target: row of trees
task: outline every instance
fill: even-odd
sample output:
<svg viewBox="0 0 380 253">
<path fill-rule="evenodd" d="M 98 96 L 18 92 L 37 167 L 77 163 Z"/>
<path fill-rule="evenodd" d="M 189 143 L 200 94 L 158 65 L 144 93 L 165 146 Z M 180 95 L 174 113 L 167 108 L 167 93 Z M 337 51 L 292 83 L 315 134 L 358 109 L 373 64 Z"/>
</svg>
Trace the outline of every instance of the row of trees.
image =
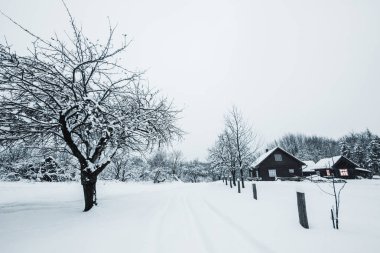
<svg viewBox="0 0 380 253">
<path fill-rule="evenodd" d="M 198 182 L 203 181 L 212 181 L 220 179 L 211 169 L 209 163 L 201 162 L 197 160 L 186 161 L 180 151 L 175 151 L 169 152 L 161 149 L 157 151 L 143 153 L 133 152 L 126 150 L 119 150 L 105 170 L 99 177 L 104 180 L 135 181 L 150 181 L 157 183 L 168 181 Z M 54 152 L 44 152 L 40 149 L 36 150 L 27 149 L 16 145 L 11 148 L 3 150 L 0 154 L 0 180 L 15 181 L 26 179 L 26 180 L 43 181 L 53 181 L 57 182 L 64 181 L 79 180 L 80 176 L 75 159 L 66 153 Z"/>
<path fill-rule="evenodd" d="M 323 158 L 334 156 L 339 154 L 339 142 L 335 140 L 323 137 L 317 136 L 309 136 L 302 134 L 287 134 L 267 146 L 270 149 L 278 146 L 284 149 L 288 152 L 302 160 L 308 160 L 317 161 Z"/>
<path fill-rule="evenodd" d="M 154 152 L 146 157 L 141 155 L 140 153 L 120 153 L 120 156 L 116 156 L 106 172 L 102 176 L 103 179 L 111 179 L 123 181 L 153 181 L 154 183 L 158 183 L 166 181 L 179 181 L 196 183 L 202 181 L 211 181 L 216 179 L 211 172 L 209 164 L 198 160 L 186 161 L 180 151 L 167 152 L 163 150 L 159 150 Z"/>
</svg>

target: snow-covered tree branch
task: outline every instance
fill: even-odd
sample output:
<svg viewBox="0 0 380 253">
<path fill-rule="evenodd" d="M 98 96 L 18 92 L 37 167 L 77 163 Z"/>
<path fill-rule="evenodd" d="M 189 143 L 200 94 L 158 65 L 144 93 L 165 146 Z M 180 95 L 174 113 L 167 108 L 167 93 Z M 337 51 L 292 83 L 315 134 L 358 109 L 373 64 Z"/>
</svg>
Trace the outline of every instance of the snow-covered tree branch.
<svg viewBox="0 0 380 253">
<path fill-rule="evenodd" d="M 41 140 L 47 141 L 59 138 L 59 145 L 65 147 L 78 161 L 85 194 L 86 211 L 92 207 L 97 176 L 106 168 L 118 150 L 122 148 L 137 151 L 145 150 L 157 145 L 168 143 L 173 139 L 181 136 L 182 132 L 176 125 L 177 116 L 180 111 L 173 108 L 172 104 L 167 98 L 161 97 L 157 91 L 143 84 L 141 80 L 141 73 L 132 72 L 123 67 L 120 60 L 128 44 L 124 36 L 122 44 L 117 47 L 113 45 L 114 28 L 110 26 L 108 38 L 104 44 L 90 41 L 84 34 L 68 11 L 72 32 L 68 41 L 55 36 L 48 40 L 44 40 L 9 18 L 13 22 L 36 39 L 28 55 L 20 55 L 12 51 L 11 47 L 6 44 L 0 44 L 0 119 L 0 140 L 2 144 L 19 142 L 35 143 Z"/>
</svg>

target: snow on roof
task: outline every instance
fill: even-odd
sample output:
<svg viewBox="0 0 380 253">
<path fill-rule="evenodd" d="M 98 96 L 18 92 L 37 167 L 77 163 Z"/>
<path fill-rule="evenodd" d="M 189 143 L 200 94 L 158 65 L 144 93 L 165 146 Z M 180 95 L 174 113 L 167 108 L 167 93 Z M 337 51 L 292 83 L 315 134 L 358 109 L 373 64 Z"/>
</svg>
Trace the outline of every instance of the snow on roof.
<svg viewBox="0 0 380 253">
<path fill-rule="evenodd" d="M 305 166 L 314 166 L 315 164 L 315 162 L 310 160 L 306 161 L 301 161 L 307 165 Z"/>
<path fill-rule="evenodd" d="M 252 165 L 254 167 L 255 167 L 268 157 L 269 155 L 273 153 L 276 148 L 277 150 L 277 147 L 274 148 L 266 152 L 257 158 L 255 161 Z"/>
<path fill-rule="evenodd" d="M 268 157 L 276 150 L 279 149 L 289 155 L 300 161 L 302 164 L 303 162 L 299 160 L 299 159 L 295 157 L 291 154 L 283 149 L 279 147 L 276 147 L 266 152 L 257 158 L 253 164 L 251 165 L 254 167 L 258 166 L 261 162 L 262 162 Z"/>
<path fill-rule="evenodd" d="M 342 156 L 333 156 L 335 157 L 325 158 L 324 158 L 320 160 L 314 165 L 314 169 L 331 169 L 332 167 Z"/>
<path fill-rule="evenodd" d="M 306 165 L 303 169 L 304 172 L 313 172 L 314 170 L 315 162 L 310 160 L 308 161 L 301 161 Z"/>
<path fill-rule="evenodd" d="M 355 170 L 357 170 L 367 172 L 372 172 L 370 170 L 362 168 L 355 168 Z"/>
</svg>

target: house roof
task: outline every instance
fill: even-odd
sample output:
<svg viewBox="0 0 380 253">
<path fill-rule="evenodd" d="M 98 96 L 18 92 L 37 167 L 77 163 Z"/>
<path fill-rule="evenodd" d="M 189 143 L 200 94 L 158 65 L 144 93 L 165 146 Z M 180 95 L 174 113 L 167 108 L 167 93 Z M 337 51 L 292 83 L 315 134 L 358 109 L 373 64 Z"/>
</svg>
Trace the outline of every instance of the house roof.
<svg viewBox="0 0 380 253">
<path fill-rule="evenodd" d="M 347 158 L 341 155 L 340 156 L 336 156 L 328 158 L 324 158 L 320 160 L 314 165 L 314 169 L 332 169 L 333 166 L 339 161 L 343 158 L 344 159 L 351 163 L 357 167 L 359 167 L 358 165 Z"/>
<path fill-rule="evenodd" d="M 304 162 L 303 162 L 294 156 L 283 149 L 279 147 L 276 147 L 266 152 L 257 158 L 253 164 L 252 165 L 253 167 L 257 167 L 260 164 L 266 159 L 273 153 L 277 150 L 280 150 L 285 153 L 292 157 L 304 165 Z"/>
<path fill-rule="evenodd" d="M 362 168 L 355 168 L 355 170 L 357 170 L 367 172 L 372 172 L 370 170 Z"/>
<path fill-rule="evenodd" d="M 304 161 L 302 162 L 306 165 L 302 170 L 305 172 L 313 172 L 314 170 L 315 162 L 310 160 L 308 161 Z"/>
<path fill-rule="evenodd" d="M 331 169 L 332 167 L 342 156 L 333 156 L 335 157 L 324 158 L 320 160 L 314 165 L 314 169 Z"/>
</svg>

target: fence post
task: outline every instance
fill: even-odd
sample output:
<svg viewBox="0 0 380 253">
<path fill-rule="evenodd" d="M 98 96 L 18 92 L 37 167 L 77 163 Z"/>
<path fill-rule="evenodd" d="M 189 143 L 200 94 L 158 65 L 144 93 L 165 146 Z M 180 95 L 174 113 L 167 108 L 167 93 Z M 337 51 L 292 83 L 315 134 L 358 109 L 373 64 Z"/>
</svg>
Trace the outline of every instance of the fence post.
<svg viewBox="0 0 380 253">
<path fill-rule="evenodd" d="M 253 197 L 256 201 L 257 199 L 257 192 L 256 185 L 254 182 L 252 185 L 253 195 Z"/>
<path fill-rule="evenodd" d="M 309 228 L 307 215 L 306 208 L 305 198 L 305 194 L 300 192 L 297 192 L 297 203 L 298 207 L 299 221 L 301 225 L 302 226 L 307 229 Z"/>
<path fill-rule="evenodd" d="M 332 208 L 331 210 L 331 217 L 333 225 L 333 228 L 336 229 L 335 222 L 334 213 Z"/>
<path fill-rule="evenodd" d="M 232 188 L 232 180 L 230 176 L 230 188 Z"/>
<path fill-rule="evenodd" d="M 236 181 L 238 182 L 238 193 L 241 193 L 240 182 L 240 180 Z"/>
</svg>

